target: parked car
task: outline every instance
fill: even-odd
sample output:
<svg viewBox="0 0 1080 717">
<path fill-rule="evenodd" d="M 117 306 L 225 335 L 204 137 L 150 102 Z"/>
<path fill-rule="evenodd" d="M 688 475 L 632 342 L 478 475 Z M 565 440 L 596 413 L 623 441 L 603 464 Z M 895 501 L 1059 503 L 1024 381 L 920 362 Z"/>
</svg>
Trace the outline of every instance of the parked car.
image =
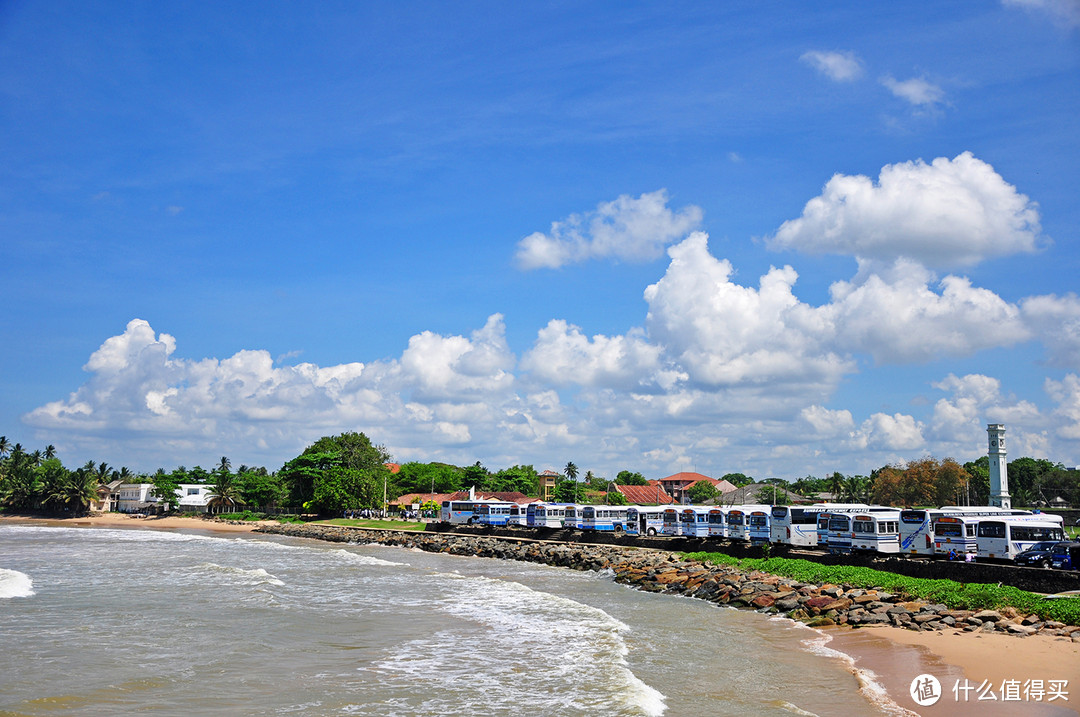
<svg viewBox="0 0 1080 717">
<path fill-rule="evenodd" d="M 1059 542 L 1053 547 L 1051 555 L 1051 564 L 1053 568 L 1069 570 L 1076 569 L 1080 569 L 1080 542 Z"/>
<path fill-rule="evenodd" d="M 1042 541 L 1034 544 L 1028 549 L 1017 554 L 1014 560 L 1017 565 L 1026 565 L 1047 568 L 1051 566 L 1052 559 L 1051 557 L 1054 547 L 1061 541 Z"/>
</svg>

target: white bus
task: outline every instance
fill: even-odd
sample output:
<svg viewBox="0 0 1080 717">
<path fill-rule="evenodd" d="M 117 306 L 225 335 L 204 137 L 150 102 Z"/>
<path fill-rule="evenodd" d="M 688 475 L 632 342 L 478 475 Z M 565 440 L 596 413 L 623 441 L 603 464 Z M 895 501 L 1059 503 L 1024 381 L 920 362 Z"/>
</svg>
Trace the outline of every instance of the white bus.
<svg viewBox="0 0 1080 717">
<path fill-rule="evenodd" d="M 678 536 L 680 533 L 680 510 L 675 507 L 668 507 L 663 510 L 662 517 L 662 524 L 661 533 L 666 536 Z"/>
<path fill-rule="evenodd" d="M 564 507 L 564 514 L 563 527 L 566 528 L 581 530 L 582 526 L 582 520 L 583 516 L 582 511 L 585 506 L 577 504 L 566 504 Z"/>
<path fill-rule="evenodd" d="M 527 522 L 528 527 L 543 528 L 562 528 L 565 515 L 565 506 L 560 504 L 540 503 L 533 503 L 528 505 L 526 510 Z"/>
<path fill-rule="evenodd" d="M 932 518 L 933 547 L 934 557 L 945 557 L 954 552 L 960 556 L 977 554 L 977 527 L 981 518 L 976 516 L 968 516 L 960 514 L 937 515 Z"/>
<path fill-rule="evenodd" d="M 600 505 L 587 505 L 582 507 L 582 530 L 590 530 L 606 532 L 621 532 L 625 530 L 627 518 L 627 507 Z"/>
<path fill-rule="evenodd" d="M 747 541 L 747 517 L 743 505 L 728 507 L 726 518 L 726 537 L 730 540 Z"/>
<path fill-rule="evenodd" d="M 709 520 L 710 507 L 696 506 L 683 508 L 680 514 L 681 534 L 685 536 L 696 537 L 709 537 Z"/>
<path fill-rule="evenodd" d="M 477 499 L 475 500 L 465 500 L 443 501 L 440 512 L 440 521 L 454 524 L 472 524 L 476 522 L 477 512 L 479 506 L 499 501 L 493 501 Z"/>
<path fill-rule="evenodd" d="M 900 516 L 900 510 L 878 511 L 854 514 L 851 526 L 851 544 L 850 548 L 852 552 L 867 552 L 883 554 L 897 554 L 900 550 L 899 534 Z"/>
<path fill-rule="evenodd" d="M 510 513 L 507 522 L 507 526 L 518 526 L 523 527 L 527 526 L 528 517 L 527 510 L 527 505 L 513 504 L 510 509 Z"/>
<path fill-rule="evenodd" d="M 947 516 L 990 516 L 1013 515 L 1030 515 L 1029 511 L 988 506 L 946 506 L 938 509 L 906 509 L 901 511 L 900 522 L 900 538 L 901 554 L 909 556 L 933 556 L 942 552 L 946 553 L 953 548 L 949 547 L 942 551 L 936 550 L 933 523 L 936 518 Z M 974 534 L 973 532 L 971 550 L 968 552 L 974 552 Z M 954 536 L 946 534 L 946 538 Z"/>
<path fill-rule="evenodd" d="M 775 505 L 771 507 L 770 543 L 797 546 L 818 546 L 817 515 L 832 510 L 853 510 L 870 507 L 866 504 L 854 503 L 817 503 L 812 505 L 798 506 L 787 506 Z"/>
<path fill-rule="evenodd" d="M 512 507 L 516 507 L 516 504 L 509 502 L 477 502 L 474 512 L 474 516 L 468 524 L 499 526 L 503 526 L 507 525 L 510 515 Z"/>
<path fill-rule="evenodd" d="M 892 508 L 885 506 L 861 505 L 857 507 L 848 507 L 840 509 L 834 509 L 818 515 L 818 536 L 819 546 L 833 553 L 847 553 L 851 551 L 853 534 L 852 527 L 852 516 L 860 514 L 882 512 L 896 512 L 897 508 Z"/>
<path fill-rule="evenodd" d="M 737 505 L 730 508 L 727 514 L 727 537 L 731 540 L 762 542 L 769 542 L 769 528 L 768 519 L 770 506 L 753 504 L 755 505 Z"/>
<path fill-rule="evenodd" d="M 658 534 L 663 526 L 663 508 L 659 506 L 630 506 L 627 510 L 627 534 L 653 536 Z"/>
<path fill-rule="evenodd" d="M 716 507 L 710 509 L 708 513 L 708 533 L 709 537 L 718 538 L 724 538 L 728 535 L 726 522 L 728 510 L 724 508 Z"/>
<path fill-rule="evenodd" d="M 977 528 L 977 555 L 979 560 L 1014 560 L 1016 555 L 1037 542 L 1046 541 L 1064 541 L 1063 519 L 1061 515 L 1039 514 L 1032 514 L 1024 516 L 1009 516 L 980 519 Z"/>
<path fill-rule="evenodd" d="M 743 506 L 749 509 L 747 515 L 747 538 L 752 545 L 758 545 L 769 543 L 771 535 L 771 530 L 770 523 L 771 513 L 770 506 Z"/>
</svg>

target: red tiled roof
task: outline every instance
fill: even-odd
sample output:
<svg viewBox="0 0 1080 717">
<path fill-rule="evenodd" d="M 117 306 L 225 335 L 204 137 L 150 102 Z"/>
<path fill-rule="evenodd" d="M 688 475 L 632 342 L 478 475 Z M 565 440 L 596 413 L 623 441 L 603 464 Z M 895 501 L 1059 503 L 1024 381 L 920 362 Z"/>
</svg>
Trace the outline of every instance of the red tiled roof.
<svg viewBox="0 0 1080 717">
<path fill-rule="evenodd" d="M 401 468 L 400 464 L 394 463 L 386 463 L 384 466 L 390 470 L 391 474 L 396 474 L 400 472 Z"/>
<path fill-rule="evenodd" d="M 642 486 L 633 486 L 616 484 L 615 487 L 626 499 L 628 503 L 639 505 L 666 504 L 672 504 L 674 501 L 663 488 L 658 485 Z"/>
<path fill-rule="evenodd" d="M 675 483 L 685 483 L 688 485 L 703 480 L 707 481 L 715 485 L 719 482 L 717 479 L 711 478 L 702 474 L 694 472 L 680 472 L 659 480 L 660 484 Z"/>
</svg>

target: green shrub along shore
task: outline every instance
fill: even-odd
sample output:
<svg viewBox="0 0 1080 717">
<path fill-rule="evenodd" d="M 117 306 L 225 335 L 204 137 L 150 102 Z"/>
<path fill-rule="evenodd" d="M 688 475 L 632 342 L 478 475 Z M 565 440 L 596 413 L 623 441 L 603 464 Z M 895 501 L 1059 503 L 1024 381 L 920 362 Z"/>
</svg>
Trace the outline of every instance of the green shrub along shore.
<svg viewBox="0 0 1080 717">
<path fill-rule="evenodd" d="M 1080 625 L 1080 597 L 1068 597 L 1049 599 L 1042 595 L 999 584 L 967 584 L 945 579 L 926 579 L 909 577 L 870 568 L 851 566 L 828 566 L 805 560 L 776 557 L 762 558 L 737 558 L 720 553 L 697 552 L 684 554 L 685 559 L 732 567 L 745 571 L 758 571 L 808 583 L 846 585 L 856 588 L 876 588 L 942 604 L 957 610 L 978 610 L 1012 608 L 1024 614 L 1034 614 L 1045 620 L 1051 620 L 1071 625 Z"/>
</svg>

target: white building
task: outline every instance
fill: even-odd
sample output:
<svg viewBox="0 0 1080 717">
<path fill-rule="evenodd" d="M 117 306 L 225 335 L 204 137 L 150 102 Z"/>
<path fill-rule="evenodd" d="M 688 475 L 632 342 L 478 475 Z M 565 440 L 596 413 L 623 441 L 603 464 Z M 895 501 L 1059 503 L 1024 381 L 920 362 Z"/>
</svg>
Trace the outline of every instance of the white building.
<svg viewBox="0 0 1080 717">
<path fill-rule="evenodd" d="M 119 512 L 128 513 L 141 512 L 156 505 L 158 500 L 149 494 L 154 487 L 152 483 L 124 483 L 115 491 L 118 496 L 116 507 Z"/>
<path fill-rule="evenodd" d="M 118 511 L 126 513 L 142 512 L 148 509 L 157 509 L 163 502 L 150 494 L 154 487 L 153 483 L 121 484 L 116 493 L 118 497 L 116 503 Z M 206 484 L 181 484 L 176 488 L 176 493 L 179 498 L 178 510 L 185 512 L 207 512 L 209 499 L 213 496 L 213 486 Z"/>
<path fill-rule="evenodd" d="M 207 505 L 213 494 L 213 486 L 206 484 L 180 484 L 177 489 L 177 493 L 180 497 L 178 510 L 185 512 L 199 512 L 204 513 L 208 511 Z"/>
</svg>

